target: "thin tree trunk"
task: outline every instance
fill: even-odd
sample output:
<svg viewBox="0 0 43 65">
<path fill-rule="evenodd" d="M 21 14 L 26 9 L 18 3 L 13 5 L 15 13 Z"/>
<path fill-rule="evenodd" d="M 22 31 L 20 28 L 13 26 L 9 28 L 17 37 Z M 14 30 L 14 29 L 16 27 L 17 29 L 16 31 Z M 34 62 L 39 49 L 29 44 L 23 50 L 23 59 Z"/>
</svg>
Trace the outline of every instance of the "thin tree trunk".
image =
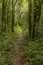
<svg viewBox="0 0 43 65">
<path fill-rule="evenodd" d="M 32 2 L 33 1 L 29 0 L 29 36 L 30 38 L 32 33 L 31 32 L 32 25 L 31 18 L 32 6 Z"/>
<path fill-rule="evenodd" d="M 14 0 L 12 0 L 12 32 L 14 32 Z"/>
<path fill-rule="evenodd" d="M 2 0 L 2 31 L 5 31 L 6 29 L 6 4 L 5 0 Z"/>
</svg>

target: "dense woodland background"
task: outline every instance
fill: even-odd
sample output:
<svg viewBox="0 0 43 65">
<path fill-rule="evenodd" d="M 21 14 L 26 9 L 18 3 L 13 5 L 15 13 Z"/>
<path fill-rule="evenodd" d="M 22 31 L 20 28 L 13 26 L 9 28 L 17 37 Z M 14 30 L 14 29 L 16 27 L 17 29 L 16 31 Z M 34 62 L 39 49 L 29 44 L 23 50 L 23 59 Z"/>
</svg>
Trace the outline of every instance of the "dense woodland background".
<svg viewBox="0 0 43 65">
<path fill-rule="evenodd" d="M 43 65 L 43 0 L 0 0 L 0 65 Z M 16 63 L 15 61 L 16 58 Z M 18 61 L 17 59 L 18 57 Z"/>
</svg>

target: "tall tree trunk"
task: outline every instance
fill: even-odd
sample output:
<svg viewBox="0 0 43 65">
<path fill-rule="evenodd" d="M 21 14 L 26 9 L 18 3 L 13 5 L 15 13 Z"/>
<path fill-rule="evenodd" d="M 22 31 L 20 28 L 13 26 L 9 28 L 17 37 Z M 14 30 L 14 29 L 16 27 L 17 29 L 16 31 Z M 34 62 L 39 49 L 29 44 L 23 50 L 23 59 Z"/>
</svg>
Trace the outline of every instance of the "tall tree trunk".
<svg viewBox="0 0 43 65">
<path fill-rule="evenodd" d="M 2 30 L 5 31 L 6 29 L 6 4 L 5 0 L 2 0 Z"/>
<path fill-rule="evenodd" d="M 37 5 L 37 1 L 35 0 L 34 1 L 34 11 L 33 9 L 34 13 L 34 15 L 33 13 L 34 17 L 33 27 L 33 31 L 32 38 L 36 37 L 35 36 L 35 30 L 37 19 L 37 14 L 35 13 L 37 13 L 36 9 Z"/>
<path fill-rule="evenodd" d="M 32 6 L 32 2 L 33 1 L 29 0 L 29 36 L 30 38 L 32 33 L 31 32 L 32 25 L 31 18 Z"/>
<path fill-rule="evenodd" d="M 39 22 L 41 14 L 41 1 L 40 0 L 38 1 L 34 0 L 34 11 L 33 9 L 34 13 L 34 18 L 33 27 L 33 31 L 32 38 L 36 38 L 35 37 L 37 33 Z"/>
<path fill-rule="evenodd" d="M 14 0 L 12 0 L 12 32 L 14 32 Z"/>
<path fill-rule="evenodd" d="M 10 18 L 9 13 L 10 15 L 9 11 L 10 7 L 10 2 L 9 4 L 10 0 L 8 0 L 7 3 L 7 31 L 8 33 L 8 29 L 11 28 L 9 24 L 10 19 L 8 18 Z"/>
</svg>

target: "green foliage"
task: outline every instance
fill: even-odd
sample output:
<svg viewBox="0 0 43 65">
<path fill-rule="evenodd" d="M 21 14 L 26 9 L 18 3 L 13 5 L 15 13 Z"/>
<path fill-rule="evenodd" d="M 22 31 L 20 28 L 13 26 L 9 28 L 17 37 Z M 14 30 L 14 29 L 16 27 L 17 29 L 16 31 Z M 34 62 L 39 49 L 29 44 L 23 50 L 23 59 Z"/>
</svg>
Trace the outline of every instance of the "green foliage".
<svg viewBox="0 0 43 65">
<path fill-rule="evenodd" d="M 36 1 L 34 4 L 33 0 L 17 0 L 13 0 L 15 2 L 12 3 L 12 0 L 10 0 L 4 0 L 8 2 L 5 3 L 7 7 L 5 7 L 6 11 L 4 12 L 7 14 L 4 14 L 4 18 L 6 18 L 6 21 L 4 20 L 2 24 L 2 18 L 1 19 L 2 15 L 2 0 L 0 0 L 0 65 L 9 65 L 13 64 L 14 58 L 13 59 L 14 55 L 13 52 L 14 54 L 14 45 L 16 41 L 20 36 L 19 36 L 21 32 L 22 32 L 22 33 L 24 37 L 23 42 L 24 56 L 26 56 L 27 60 L 28 58 L 29 65 L 43 65 L 43 6 L 42 9 L 42 13 L 40 13 L 41 9 L 40 10 L 39 12 L 40 2 L 42 0 L 34 0 L 35 1 Z M 33 19 L 35 18 L 34 24 L 35 23 L 37 28 L 37 26 L 38 26 L 36 22 L 39 22 L 37 20 L 39 19 L 37 18 L 39 15 L 40 14 L 42 14 L 40 19 L 40 24 L 38 32 L 39 32 L 37 36 L 34 40 L 30 40 L 29 35 L 29 23 L 31 20 L 32 25 L 31 25 L 33 29 Z M 3 28 L 2 25 L 3 23 L 3 27 L 5 23 L 6 28 L 5 26 L 6 30 L 4 31 L 1 29 Z M 12 24 L 14 25 L 13 29 L 14 27 L 14 32 L 13 33 L 11 32 Z M 15 10 L 12 10 L 12 6 L 13 4 L 14 9 Z M 29 4 L 30 4 L 30 9 L 29 7 L 28 3 Z M 35 15 L 36 15 L 36 17 L 32 17 Z M 29 22 L 29 17 L 31 19 Z M 38 6 L 36 6 L 37 3 Z M 12 22 L 13 19 L 13 24 Z M 30 3 L 28 2 L 30 1 Z M 34 12 L 33 10 L 34 8 Z M 13 11 L 13 13 L 11 12 Z M 36 31 L 35 32 L 36 34 Z"/>
<path fill-rule="evenodd" d="M 31 41 L 26 33 L 25 37 L 26 36 L 24 39 L 24 45 L 23 43 L 24 48 L 23 46 L 24 52 L 24 56 L 26 56 L 29 63 L 29 65 L 43 65 L 43 6 L 42 8 L 42 13 L 40 21 L 40 24 L 37 37 L 35 38 L 37 39 L 32 40 Z"/>
<path fill-rule="evenodd" d="M 13 61 L 13 50 L 14 52 L 13 48 L 14 44 L 13 43 L 13 35 L 12 34 L 4 33 L 1 35 L 0 36 L 1 36 L 0 39 L 0 65 L 7 65 L 12 63 Z"/>
<path fill-rule="evenodd" d="M 27 44 L 24 49 L 25 49 L 25 53 L 24 54 L 26 55 L 30 65 L 39 65 L 37 64 L 42 65 L 43 65 L 43 52 L 42 48 L 43 46 L 43 42 L 41 43 L 37 42 L 37 39 L 36 42 L 34 40 L 33 42 L 31 41 L 28 43 Z"/>
</svg>

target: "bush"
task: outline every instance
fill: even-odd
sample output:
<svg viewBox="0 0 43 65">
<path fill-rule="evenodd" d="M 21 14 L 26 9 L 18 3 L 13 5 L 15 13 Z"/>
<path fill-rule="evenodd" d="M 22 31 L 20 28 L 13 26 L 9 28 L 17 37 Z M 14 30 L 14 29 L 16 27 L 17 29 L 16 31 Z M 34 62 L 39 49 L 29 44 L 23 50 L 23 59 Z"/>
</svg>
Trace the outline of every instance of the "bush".
<svg viewBox="0 0 43 65">
<path fill-rule="evenodd" d="M 12 64 L 13 60 L 13 51 L 14 53 L 13 45 L 13 41 L 14 43 L 13 39 L 13 35 L 9 33 L 10 34 L 6 33 L 2 33 L 4 34 L 0 35 L 0 65 L 5 65 Z"/>
<path fill-rule="evenodd" d="M 24 54 L 26 55 L 29 62 L 29 65 L 43 65 L 43 49 L 42 51 L 43 47 L 43 42 L 39 43 L 35 41 L 33 41 L 35 42 L 31 41 L 26 45 L 25 46 L 24 50 L 25 50 Z"/>
</svg>

